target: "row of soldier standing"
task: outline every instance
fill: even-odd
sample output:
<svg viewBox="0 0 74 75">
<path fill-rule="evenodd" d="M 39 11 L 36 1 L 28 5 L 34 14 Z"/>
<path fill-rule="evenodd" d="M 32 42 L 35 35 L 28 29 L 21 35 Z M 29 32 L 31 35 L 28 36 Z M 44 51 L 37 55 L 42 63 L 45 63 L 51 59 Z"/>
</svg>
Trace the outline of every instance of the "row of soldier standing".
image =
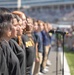
<svg viewBox="0 0 74 75">
<path fill-rule="evenodd" d="M 49 30 L 53 29 L 52 28 L 52 27 L 49 23 L 43 22 L 44 21 L 34 19 L 25 15 L 23 12 L 19 11 L 14 11 L 10 12 L 7 8 L 0 8 L 0 75 L 38 75 L 41 73 L 39 72 L 44 73 L 48 72 L 46 70 L 46 65 L 48 60 L 48 56 L 50 52 L 51 44 L 51 35 L 49 35 Z"/>
</svg>

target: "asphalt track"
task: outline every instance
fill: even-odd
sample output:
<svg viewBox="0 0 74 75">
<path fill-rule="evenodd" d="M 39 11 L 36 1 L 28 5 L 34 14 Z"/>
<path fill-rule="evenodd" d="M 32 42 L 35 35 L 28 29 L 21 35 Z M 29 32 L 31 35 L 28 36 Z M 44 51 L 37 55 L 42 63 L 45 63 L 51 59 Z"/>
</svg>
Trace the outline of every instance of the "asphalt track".
<svg viewBox="0 0 74 75">
<path fill-rule="evenodd" d="M 52 65 L 51 66 L 49 66 L 49 71 L 45 74 L 44 75 L 62 75 L 62 71 L 61 71 L 61 59 L 60 59 L 61 58 L 58 51 L 58 60 L 56 60 L 56 46 L 52 46 L 51 51 L 50 50 L 49 59 L 51 61 Z M 56 66 L 56 62 L 58 63 L 58 66 Z M 56 67 L 58 67 L 57 69 L 59 70 L 56 70 Z M 56 74 L 56 71 L 57 71 L 57 74 Z"/>
</svg>

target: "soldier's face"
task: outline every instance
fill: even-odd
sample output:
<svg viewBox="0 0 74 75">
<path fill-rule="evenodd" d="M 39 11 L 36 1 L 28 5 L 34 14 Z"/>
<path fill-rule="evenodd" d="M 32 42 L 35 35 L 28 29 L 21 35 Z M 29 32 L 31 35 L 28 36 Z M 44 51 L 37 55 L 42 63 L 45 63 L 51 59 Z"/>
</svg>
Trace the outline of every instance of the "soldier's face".
<svg viewBox="0 0 74 75">
<path fill-rule="evenodd" d="M 16 18 L 14 18 L 13 21 L 12 29 L 12 33 L 11 37 L 14 38 L 12 37 L 17 37 L 17 33 L 19 29 L 19 27 L 17 26 L 19 26 Z"/>
</svg>

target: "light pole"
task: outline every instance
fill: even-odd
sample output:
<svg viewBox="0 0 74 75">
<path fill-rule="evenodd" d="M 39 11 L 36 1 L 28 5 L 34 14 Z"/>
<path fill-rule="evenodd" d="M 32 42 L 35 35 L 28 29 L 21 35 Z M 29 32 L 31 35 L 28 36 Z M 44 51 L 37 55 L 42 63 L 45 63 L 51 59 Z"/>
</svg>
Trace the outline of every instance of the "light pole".
<svg viewBox="0 0 74 75">
<path fill-rule="evenodd" d="M 21 0 L 17 0 L 17 7 L 19 11 L 21 7 Z"/>
</svg>

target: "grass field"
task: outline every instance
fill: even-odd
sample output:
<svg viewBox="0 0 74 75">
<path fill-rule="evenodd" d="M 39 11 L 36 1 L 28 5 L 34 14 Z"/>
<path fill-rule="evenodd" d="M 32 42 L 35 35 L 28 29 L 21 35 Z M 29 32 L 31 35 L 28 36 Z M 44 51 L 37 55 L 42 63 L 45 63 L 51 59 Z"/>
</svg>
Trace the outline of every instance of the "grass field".
<svg viewBox="0 0 74 75">
<path fill-rule="evenodd" d="M 69 67 L 70 69 L 71 75 L 74 75 L 74 51 L 72 51 L 67 48 L 65 48 L 65 53 Z"/>
</svg>

